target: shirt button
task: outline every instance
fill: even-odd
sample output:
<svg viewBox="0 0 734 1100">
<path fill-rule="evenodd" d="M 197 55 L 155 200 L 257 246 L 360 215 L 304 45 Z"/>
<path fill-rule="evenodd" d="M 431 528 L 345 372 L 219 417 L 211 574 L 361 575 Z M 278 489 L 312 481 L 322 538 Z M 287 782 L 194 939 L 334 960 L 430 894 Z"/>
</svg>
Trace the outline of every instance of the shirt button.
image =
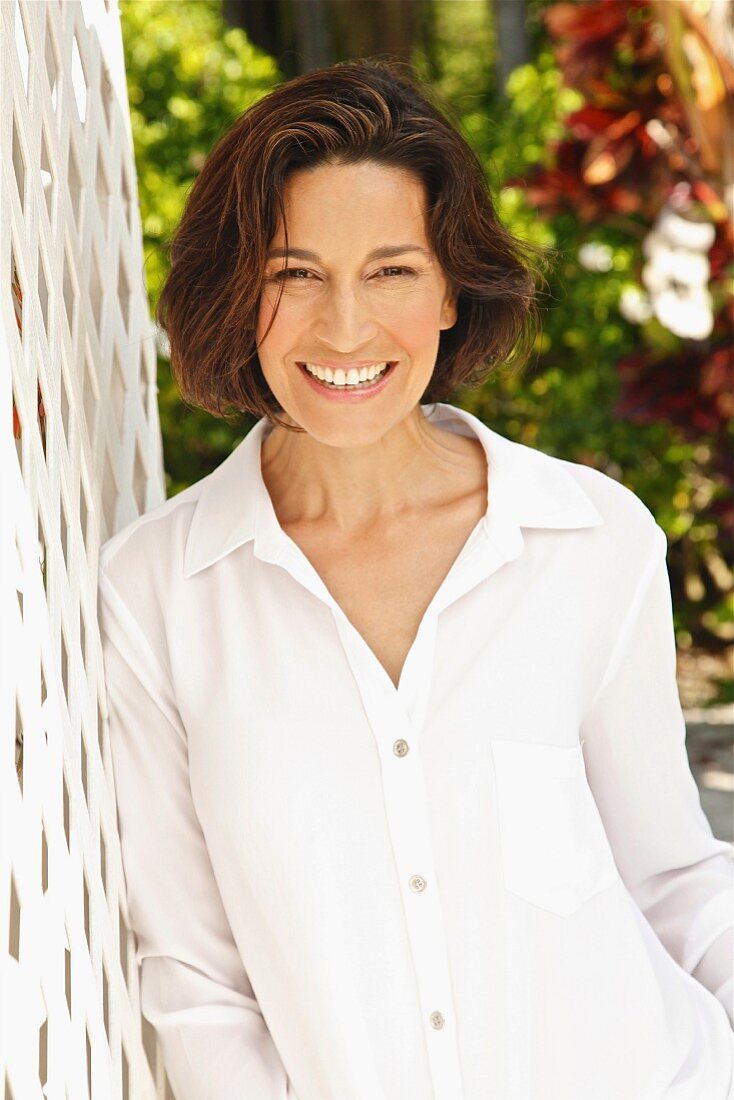
<svg viewBox="0 0 734 1100">
<path fill-rule="evenodd" d="M 426 886 L 426 881 L 421 875 L 415 875 L 410 878 L 409 882 L 411 889 L 416 892 L 420 892 L 424 890 Z"/>
<path fill-rule="evenodd" d="M 431 1026 L 435 1029 L 439 1029 L 443 1028 L 445 1021 L 443 1016 L 440 1012 L 436 1011 L 430 1014 L 430 1020 Z"/>
<path fill-rule="evenodd" d="M 393 751 L 396 756 L 401 757 L 405 756 L 409 750 L 409 744 L 403 739 L 397 739 L 393 745 Z"/>
</svg>

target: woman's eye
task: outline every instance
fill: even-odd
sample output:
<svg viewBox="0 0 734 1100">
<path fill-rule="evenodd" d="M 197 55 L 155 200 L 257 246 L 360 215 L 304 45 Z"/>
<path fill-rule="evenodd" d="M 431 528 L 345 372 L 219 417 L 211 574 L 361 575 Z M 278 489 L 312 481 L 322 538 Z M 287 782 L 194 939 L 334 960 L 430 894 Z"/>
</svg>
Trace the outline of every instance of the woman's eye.
<svg viewBox="0 0 734 1100">
<path fill-rule="evenodd" d="M 410 274 L 414 274 L 413 270 L 406 267 L 398 266 L 391 266 L 380 269 L 384 272 L 394 272 Z"/>
<path fill-rule="evenodd" d="M 282 269 L 275 273 L 274 278 L 278 279 L 285 280 L 285 277 L 297 274 L 303 274 L 308 275 L 312 274 L 306 270 L 308 269 L 296 268 L 285 268 L 287 269 Z M 295 280 L 298 281 L 308 281 L 306 280 Z"/>
<path fill-rule="evenodd" d="M 312 273 L 306 269 L 293 267 L 281 269 L 272 276 L 275 280 L 286 281 L 311 281 Z M 379 277 L 382 273 L 388 273 L 389 278 L 399 277 L 403 275 L 413 275 L 416 273 L 412 269 L 402 266 L 393 265 L 381 268 L 375 275 Z"/>
</svg>

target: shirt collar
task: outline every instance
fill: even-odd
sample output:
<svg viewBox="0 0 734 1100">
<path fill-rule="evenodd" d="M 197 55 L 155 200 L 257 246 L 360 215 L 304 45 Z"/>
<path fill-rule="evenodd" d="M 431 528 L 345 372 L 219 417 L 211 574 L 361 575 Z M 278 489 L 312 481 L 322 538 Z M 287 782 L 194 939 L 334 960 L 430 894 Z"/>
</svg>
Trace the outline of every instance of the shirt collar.
<svg viewBox="0 0 734 1100">
<path fill-rule="evenodd" d="M 439 402 L 420 406 L 433 423 L 443 422 L 448 429 L 476 435 L 483 445 L 488 461 L 488 507 L 483 520 L 486 532 L 496 540 L 509 539 L 516 547 L 523 545 L 519 527 L 574 529 L 600 525 L 605 521 L 574 476 L 565 467 L 564 461 L 500 435 L 471 413 L 450 404 Z M 278 561 L 289 541 L 279 524 L 262 476 L 260 458 L 262 443 L 272 429 L 266 417 L 262 417 L 217 469 L 202 479 L 184 551 L 184 575 L 187 579 L 250 540 L 254 540 L 254 553 L 263 560 Z"/>
</svg>

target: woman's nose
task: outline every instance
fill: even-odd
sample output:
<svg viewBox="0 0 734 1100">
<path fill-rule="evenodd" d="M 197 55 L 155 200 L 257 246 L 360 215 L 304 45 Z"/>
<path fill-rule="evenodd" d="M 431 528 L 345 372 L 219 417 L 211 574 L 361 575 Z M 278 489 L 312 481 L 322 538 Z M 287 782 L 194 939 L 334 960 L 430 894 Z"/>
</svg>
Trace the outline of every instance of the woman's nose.
<svg viewBox="0 0 734 1100">
<path fill-rule="evenodd" d="M 377 324 L 367 301 L 359 289 L 349 288 L 331 288 L 320 301 L 314 327 L 315 334 L 324 345 L 328 345 L 334 350 L 342 353 L 356 350 L 363 345 L 373 339 L 377 331 Z"/>
</svg>

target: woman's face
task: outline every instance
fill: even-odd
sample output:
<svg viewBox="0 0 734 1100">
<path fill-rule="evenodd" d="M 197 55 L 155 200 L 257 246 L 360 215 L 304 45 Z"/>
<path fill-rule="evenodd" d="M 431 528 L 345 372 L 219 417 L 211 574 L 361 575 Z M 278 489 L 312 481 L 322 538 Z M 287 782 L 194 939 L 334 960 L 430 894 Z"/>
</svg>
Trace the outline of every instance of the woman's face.
<svg viewBox="0 0 734 1100">
<path fill-rule="evenodd" d="M 283 257 L 284 238 L 281 224 L 270 243 L 257 326 L 258 354 L 264 377 L 287 417 L 322 442 L 336 446 L 357 446 L 372 443 L 414 410 L 432 377 L 441 331 L 455 324 L 457 313 L 444 274 L 425 236 L 425 189 L 421 181 L 408 171 L 367 161 L 354 165 L 327 165 L 295 171 L 286 182 L 284 200 L 289 236 L 289 256 Z M 387 363 L 394 365 L 371 382 L 351 383 Z M 272 328 L 264 339 L 275 305 L 279 281 L 285 285 Z M 305 362 L 327 378 L 321 382 L 306 371 Z"/>
</svg>

